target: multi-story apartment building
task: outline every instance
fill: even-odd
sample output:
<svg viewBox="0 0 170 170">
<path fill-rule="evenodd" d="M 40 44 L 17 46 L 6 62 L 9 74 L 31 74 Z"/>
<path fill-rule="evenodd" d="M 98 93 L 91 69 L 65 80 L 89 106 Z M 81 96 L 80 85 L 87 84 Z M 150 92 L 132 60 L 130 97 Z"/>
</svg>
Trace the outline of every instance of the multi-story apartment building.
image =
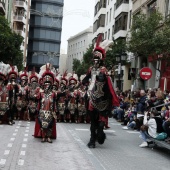
<svg viewBox="0 0 170 170">
<path fill-rule="evenodd" d="M 103 33 L 103 40 L 106 41 L 111 41 L 119 39 L 126 39 L 127 34 L 131 24 L 132 7 L 132 3 L 131 0 L 96 0 L 95 7 L 94 17 L 93 30 L 93 42 L 94 44 L 99 33 Z M 126 90 L 130 88 L 131 84 L 131 80 L 128 80 L 128 74 L 130 65 L 125 66 L 121 66 L 122 73 L 121 76 L 120 80 L 118 79 L 118 75 L 116 75 L 114 84 L 114 86 L 118 86 L 118 84 L 121 84 L 121 89 Z M 119 72 L 116 69 L 116 74 Z M 126 81 L 126 84 L 124 84 L 124 81 Z M 117 63 L 112 63 L 115 64 Z"/>
<path fill-rule="evenodd" d="M 22 43 L 21 45 L 21 49 L 23 52 L 23 65 L 26 66 L 27 60 L 27 54 L 28 38 L 29 28 L 30 12 L 31 0 L 14 0 L 13 3 L 13 10 L 14 8 L 13 15 L 13 23 L 12 28 L 13 26 L 13 31 L 14 31 L 19 34 L 24 38 Z"/>
<path fill-rule="evenodd" d="M 41 0 L 32 0 L 31 10 L 30 27 L 29 36 L 28 51 L 28 55 L 27 60 L 29 68 L 30 69 L 35 66 L 38 70 L 41 65 L 42 65 L 48 62 L 52 63 L 55 67 L 59 67 L 60 46 L 61 40 L 62 23 L 63 11 L 64 0 L 47 0 L 49 1 Z"/>
<path fill-rule="evenodd" d="M 70 37 L 68 40 L 67 58 L 67 66 L 68 72 L 72 72 L 73 60 L 74 59 L 82 60 L 83 58 L 83 56 L 90 44 L 92 44 L 93 27 L 92 26 L 75 35 Z"/>
<path fill-rule="evenodd" d="M 160 76 L 160 72 L 156 70 L 161 68 L 159 68 L 161 66 L 160 61 L 154 61 L 151 59 L 144 59 L 139 56 L 136 56 L 132 62 L 131 67 L 136 68 L 136 72 L 137 78 L 135 83 L 137 87 L 142 87 L 146 89 L 150 87 L 157 87 L 161 86 L 163 90 L 165 90 L 167 86 L 167 84 L 170 80 L 168 77 L 169 77 L 170 72 L 168 71 L 170 68 L 167 68 L 166 74 L 165 72 L 162 76 L 161 78 Z M 148 15 L 148 16 L 153 12 L 157 10 L 165 17 L 163 18 L 169 17 L 170 11 L 170 1 L 168 0 L 132 0 L 133 3 L 132 14 L 135 15 L 139 13 L 143 13 Z M 142 67 L 145 67 L 143 66 L 148 66 L 152 71 L 152 76 L 150 80 L 146 81 L 141 81 L 140 77 L 139 76 L 139 72 Z M 170 89 L 170 83 L 168 85 L 169 86 L 168 88 Z M 162 64 L 164 64 L 163 62 Z"/>
</svg>

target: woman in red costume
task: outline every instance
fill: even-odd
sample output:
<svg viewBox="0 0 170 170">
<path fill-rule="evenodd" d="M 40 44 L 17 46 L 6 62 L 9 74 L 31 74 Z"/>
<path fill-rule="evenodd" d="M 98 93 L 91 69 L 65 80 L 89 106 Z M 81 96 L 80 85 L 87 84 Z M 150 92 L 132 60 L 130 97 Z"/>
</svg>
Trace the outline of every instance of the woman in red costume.
<svg viewBox="0 0 170 170">
<path fill-rule="evenodd" d="M 51 137 L 52 138 L 56 138 L 56 120 L 55 122 L 56 114 L 56 96 L 52 89 L 55 76 L 53 71 L 52 73 L 52 67 L 48 62 L 46 65 L 42 66 L 39 74 L 42 77 L 43 89 L 40 90 L 39 97 L 38 96 L 39 102 L 39 109 L 38 122 L 36 121 L 35 129 L 35 137 L 37 137 L 41 135 L 42 139 L 41 143 L 42 142 L 47 142 L 52 143 Z M 36 134 L 37 133 L 38 131 L 38 134 Z"/>
</svg>

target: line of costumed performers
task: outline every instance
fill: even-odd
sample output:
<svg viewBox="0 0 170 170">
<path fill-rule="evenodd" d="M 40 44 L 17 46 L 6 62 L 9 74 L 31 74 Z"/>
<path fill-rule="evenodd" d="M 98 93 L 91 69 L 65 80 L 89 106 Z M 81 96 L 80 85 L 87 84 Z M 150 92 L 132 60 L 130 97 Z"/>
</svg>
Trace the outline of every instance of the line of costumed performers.
<svg viewBox="0 0 170 170">
<path fill-rule="evenodd" d="M 29 72 L 25 68 L 24 71 L 18 72 L 17 66 L 11 66 L 0 61 L 0 124 L 7 124 L 12 125 L 15 123 L 14 120 L 28 120 L 35 121 L 35 128 L 34 137 L 42 137 L 42 142 L 52 142 L 51 138 L 56 138 L 56 122 L 83 123 L 89 123 L 90 119 L 86 107 L 85 96 L 87 91 L 85 86 L 82 85 L 81 81 L 85 75 L 82 75 L 78 81 L 78 75 L 74 74 L 65 72 L 63 74 L 59 74 L 57 70 L 50 64 L 48 63 L 40 68 L 40 72 L 36 74 L 35 69 Z"/>
<path fill-rule="evenodd" d="M 56 139 L 57 135 L 56 126 L 56 122 L 83 123 L 90 123 L 91 125 L 90 130 L 91 134 L 89 143 L 86 145 L 90 148 L 95 148 L 95 143 L 103 144 L 105 140 L 106 136 L 104 132 L 104 128 L 108 128 L 108 118 L 111 114 L 113 106 L 119 106 L 119 101 L 113 87 L 112 81 L 104 65 L 104 60 L 106 56 L 106 52 L 104 48 L 100 46 L 101 36 L 97 39 L 96 45 L 93 51 L 93 66 L 90 67 L 86 75 L 82 75 L 78 80 L 78 75 L 65 72 L 61 74 L 49 63 L 43 65 L 38 73 L 33 69 L 32 71 L 28 72 L 26 68 L 22 71 L 18 73 L 18 70 L 16 66 L 11 66 L 0 61 L 0 124 L 6 124 L 13 125 L 15 120 L 28 120 L 35 121 L 34 137 L 38 137 L 42 138 L 41 142 L 47 142 L 52 143 L 52 139 Z"/>
</svg>

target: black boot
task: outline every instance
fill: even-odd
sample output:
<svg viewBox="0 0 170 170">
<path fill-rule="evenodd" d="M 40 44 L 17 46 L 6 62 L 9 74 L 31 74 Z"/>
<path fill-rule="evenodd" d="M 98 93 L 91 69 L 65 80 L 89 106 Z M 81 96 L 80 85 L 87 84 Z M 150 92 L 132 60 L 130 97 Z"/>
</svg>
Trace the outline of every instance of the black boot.
<svg viewBox="0 0 170 170">
<path fill-rule="evenodd" d="M 104 122 L 100 122 L 99 125 L 97 132 L 97 140 L 99 144 L 103 144 L 106 138 L 106 136 L 103 130 L 104 128 Z"/>
<path fill-rule="evenodd" d="M 86 145 L 90 148 L 95 148 L 95 141 L 90 139 L 89 143 Z"/>
</svg>

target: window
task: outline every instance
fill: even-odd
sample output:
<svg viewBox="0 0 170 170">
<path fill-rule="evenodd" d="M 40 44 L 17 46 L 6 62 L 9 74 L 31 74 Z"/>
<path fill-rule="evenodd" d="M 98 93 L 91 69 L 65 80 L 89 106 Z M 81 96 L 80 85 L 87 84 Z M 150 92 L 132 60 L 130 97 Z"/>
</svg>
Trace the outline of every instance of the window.
<svg viewBox="0 0 170 170">
<path fill-rule="evenodd" d="M 112 38 L 114 34 L 114 24 L 112 27 Z"/>
<path fill-rule="evenodd" d="M 150 15 L 154 12 L 156 12 L 157 2 L 156 1 L 152 1 L 148 6 L 148 15 Z"/>
<path fill-rule="evenodd" d="M 105 39 L 107 39 L 107 32 L 105 32 Z"/>
<path fill-rule="evenodd" d="M 108 13 L 107 11 L 106 22 L 106 26 L 108 23 Z"/>
<path fill-rule="evenodd" d="M 108 41 L 110 37 L 110 28 L 108 31 Z"/>
<path fill-rule="evenodd" d="M 165 9 L 166 7 L 165 12 L 165 16 L 168 16 L 170 13 L 170 0 L 165 0 Z"/>
<path fill-rule="evenodd" d="M 109 22 L 111 22 L 112 9 L 111 7 L 110 9 L 110 15 Z"/>
<path fill-rule="evenodd" d="M 132 16 L 132 10 L 130 10 L 129 17 L 129 30 L 131 28 L 131 24 Z"/>
</svg>

